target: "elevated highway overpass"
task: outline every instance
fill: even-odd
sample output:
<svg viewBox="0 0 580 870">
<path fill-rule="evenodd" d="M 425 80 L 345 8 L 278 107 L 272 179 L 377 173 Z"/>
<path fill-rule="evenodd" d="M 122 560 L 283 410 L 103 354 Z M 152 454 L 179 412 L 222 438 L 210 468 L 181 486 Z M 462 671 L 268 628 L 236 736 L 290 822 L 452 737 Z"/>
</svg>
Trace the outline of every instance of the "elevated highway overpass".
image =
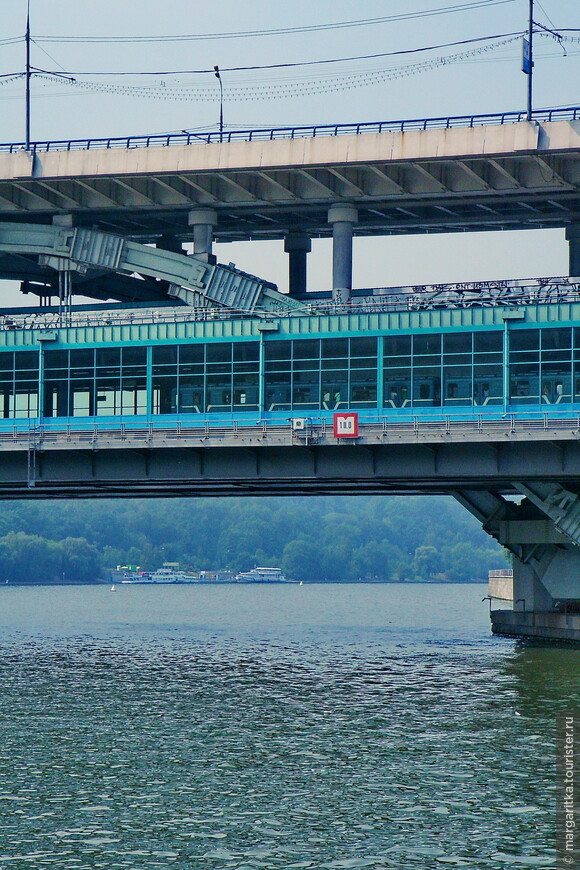
<svg viewBox="0 0 580 870">
<path fill-rule="evenodd" d="M 345 299 L 352 285 L 352 236 L 541 228 L 567 228 L 571 255 L 571 274 L 580 274 L 580 109 L 537 111 L 530 123 L 520 113 L 476 117 L 229 133 L 221 143 L 215 134 L 93 140 L 77 142 L 36 143 L 29 153 L 12 144 L 0 146 L 0 221 L 60 223 L 95 229 L 180 252 L 183 242 L 193 242 L 196 255 L 211 257 L 213 241 L 282 239 L 290 260 L 290 291 L 297 296 L 306 292 L 306 259 L 312 238 L 334 237 L 333 287 Z M 22 262 L 5 255 L 0 263 L 0 276 L 15 278 L 22 270 Z"/>
<path fill-rule="evenodd" d="M 217 137 L 192 134 L 39 144 L 29 153 L 10 145 L 0 146 L 0 220 L 40 221 L 62 213 L 72 214 L 76 223 L 149 241 L 168 235 L 190 241 L 189 211 L 197 207 L 216 210 L 215 240 L 281 239 L 295 229 L 312 237 L 332 236 L 327 210 L 338 203 L 351 203 L 359 210 L 354 233 L 363 235 L 565 226 L 577 218 L 580 207 L 580 109 L 536 113 L 531 123 L 518 114 L 415 122 L 383 123 L 229 133 L 223 143 Z"/>
</svg>

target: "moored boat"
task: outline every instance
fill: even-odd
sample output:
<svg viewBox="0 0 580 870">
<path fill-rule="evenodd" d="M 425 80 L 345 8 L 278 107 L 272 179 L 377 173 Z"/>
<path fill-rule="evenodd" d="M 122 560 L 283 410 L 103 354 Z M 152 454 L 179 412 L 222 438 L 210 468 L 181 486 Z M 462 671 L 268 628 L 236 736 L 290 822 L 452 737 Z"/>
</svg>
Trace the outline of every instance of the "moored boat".
<svg viewBox="0 0 580 870">
<path fill-rule="evenodd" d="M 247 572 L 242 572 L 236 575 L 236 582 L 241 583 L 287 583 L 291 582 L 283 573 L 281 568 L 257 567 Z"/>
<path fill-rule="evenodd" d="M 150 573 L 142 573 L 133 578 L 130 578 L 122 581 L 123 583 L 136 584 L 168 584 L 191 583 L 200 583 L 199 575 L 190 574 L 184 571 L 172 568 L 164 567 Z"/>
</svg>

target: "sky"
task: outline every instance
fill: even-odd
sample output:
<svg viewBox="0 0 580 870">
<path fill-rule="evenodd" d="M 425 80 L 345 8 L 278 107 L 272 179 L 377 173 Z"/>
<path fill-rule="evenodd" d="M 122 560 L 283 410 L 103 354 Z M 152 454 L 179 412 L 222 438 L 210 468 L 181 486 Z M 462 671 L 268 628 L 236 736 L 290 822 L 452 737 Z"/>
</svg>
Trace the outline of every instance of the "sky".
<svg viewBox="0 0 580 870">
<path fill-rule="evenodd" d="M 223 111 L 225 129 L 391 120 L 525 110 L 527 79 L 520 69 L 520 43 L 516 35 L 527 29 L 529 0 L 364 0 L 355 5 L 351 0 L 222 0 L 215 4 L 193 0 L 98 0 L 30 0 L 31 65 L 49 72 L 32 78 L 31 133 L 32 141 L 217 129 L 219 114 L 219 84 L 212 69 L 218 64 L 223 88 Z M 357 287 L 561 275 L 568 273 L 567 247 L 562 230 L 354 239 L 353 286 Z M 1 0 L 0 77 L 0 142 L 22 142 L 24 135 L 24 81 L 8 77 L 23 70 L 26 0 Z M 535 36 L 534 108 L 580 105 L 580 30 L 560 45 L 555 38 Z M 216 245 L 217 258 L 287 287 L 287 258 L 279 241 Z M 535 0 L 534 20 L 555 31 L 580 27 L 580 0 Z M 331 281 L 331 241 L 315 239 L 309 261 L 309 289 L 328 289 Z M 24 303 L 12 284 L 1 282 L 3 305 Z M 381 55 L 456 42 L 463 44 L 402 55 Z M 306 64 L 275 69 L 246 69 L 272 64 Z M 71 75 L 55 81 L 53 71 Z"/>
</svg>

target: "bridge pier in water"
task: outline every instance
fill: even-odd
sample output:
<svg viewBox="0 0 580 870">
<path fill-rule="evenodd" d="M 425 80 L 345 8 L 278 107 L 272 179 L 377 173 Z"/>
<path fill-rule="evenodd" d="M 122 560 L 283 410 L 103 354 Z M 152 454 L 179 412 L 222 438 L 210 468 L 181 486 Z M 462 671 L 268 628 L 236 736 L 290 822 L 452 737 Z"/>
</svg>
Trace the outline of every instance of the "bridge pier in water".
<svg viewBox="0 0 580 870">
<path fill-rule="evenodd" d="M 484 529 L 511 553 L 513 570 L 512 610 L 491 609 L 492 632 L 500 635 L 574 641 L 580 642 L 580 498 L 559 483 L 515 482 L 515 489 L 524 497 L 517 502 L 492 492 L 467 491 L 454 493 L 457 500 L 479 519 Z"/>
</svg>

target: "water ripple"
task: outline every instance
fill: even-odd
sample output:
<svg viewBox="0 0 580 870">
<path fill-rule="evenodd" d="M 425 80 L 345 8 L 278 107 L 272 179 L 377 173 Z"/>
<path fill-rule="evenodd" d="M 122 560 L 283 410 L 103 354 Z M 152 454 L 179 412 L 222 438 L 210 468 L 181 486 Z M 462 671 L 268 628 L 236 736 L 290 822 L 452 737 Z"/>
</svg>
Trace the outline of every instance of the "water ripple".
<svg viewBox="0 0 580 870">
<path fill-rule="evenodd" d="M 246 634 L 243 641 L 187 634 L 83 636 L 0 637 L 0 868 L 139 869 L 160 868 L 263 870 L 310 868 L 393 870 L 397 869 L 553 867 L 553 703 L 562 705 L 578 699 L 578 652 L 523 648 L 512 642 L 488 645 L 488 637 L 455 643 L 440 635 L 438 644 L 409 640 L 404 632 L 381 643 L 374 634 L 353 637 L 352 627 L 341 637 L 324 635 L 305 642 L 301 632 L 271 642 Z"/>
</svg>

